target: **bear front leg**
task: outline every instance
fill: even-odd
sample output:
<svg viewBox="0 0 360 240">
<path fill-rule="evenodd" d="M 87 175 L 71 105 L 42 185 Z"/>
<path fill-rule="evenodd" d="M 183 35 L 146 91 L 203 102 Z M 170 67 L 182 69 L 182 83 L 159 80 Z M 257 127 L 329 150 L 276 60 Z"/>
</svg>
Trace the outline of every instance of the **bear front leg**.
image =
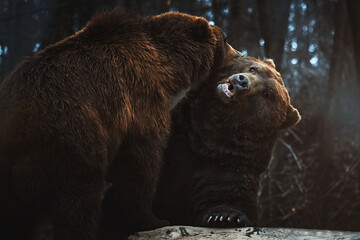
<svg viewBox="0 0 360 240">
<path fill-rule="evenodd" d="M 123 143 L 119 150 L 117 155 L 110 167 L 111 175 L 109 179 L 112 185 L 105 195 L 103 206 L 103 218 L 102 225 L 105 235 L 113 235 L 114 240 L 119 235 L 126 235 L 137 231 L 154 229 L 168 225 L 168 222 L 157 219 L 153 214 L 152 209 L 152 203 L 157 185 L 158 177 L 162 162 L 162 153 L 165 142 L 164 138 L 156 138 L 156 134 L 148 134 L 150 135 L 133 138 Z"/>
<path fill-rule="evenodd" d="M 98 226 L 100 219 L 101 207 L 101 203 L 105 185 L 104 177 L 94 172 L 83 175 L 80 171 L 76 173 L 74 172 L 72 176 L 67 178 L 69 181 L 57 186 L 55 197 L 56 197 L 55 207 L 53 215 L 54 235 L 54 240 L 95 240 L 97 235 Z"/>
<path fill-rule="evenodd" d="M 195 226 L 210 227 L 242 227 L 253 226 L 257 224 L 258 216 L 257 201 L 258 177 L 257 177 L 250 173 L 235 172 L 231 169 L 223 169 L 219 168 L 215 169 L 211 168 L 209 169 L 204 169 L 195 175 L 194 182 L 191 192 L 190 204 L 191 208 L 193 222 Z"/>
</svg>

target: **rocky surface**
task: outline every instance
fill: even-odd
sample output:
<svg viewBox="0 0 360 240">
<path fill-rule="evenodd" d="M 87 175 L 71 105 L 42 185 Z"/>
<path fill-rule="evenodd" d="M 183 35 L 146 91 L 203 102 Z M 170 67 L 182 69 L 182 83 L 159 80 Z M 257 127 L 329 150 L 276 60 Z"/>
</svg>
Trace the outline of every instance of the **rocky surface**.
<svg viewBox="0 0 360 240">
<path fill-rule="evenodd" d="M 360 240 L 360 232 L 346 232 L 338 231 L 303 229 L 279 228 L 256 228 L 252 227 L 231 229 L 207 228 L 184 226 L 170 226 L 153 230 L 152 231 L 140 232 L 129 237 L 129 240 L 160 240 L 171 239 L 202 240 L 216 239 L 225 240 L 240 240 L 244 239 L 247 240 L 268 240 L 272 239 L 295 240 Z"/>
</svg>

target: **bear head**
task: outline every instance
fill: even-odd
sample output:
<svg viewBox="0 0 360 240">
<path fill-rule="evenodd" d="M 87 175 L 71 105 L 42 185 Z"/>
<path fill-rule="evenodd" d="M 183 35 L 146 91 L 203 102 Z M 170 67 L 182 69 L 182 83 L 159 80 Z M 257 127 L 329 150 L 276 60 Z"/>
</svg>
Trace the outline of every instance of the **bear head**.
<svg viewBox="0 0 360 240">
<path fill-rule="evenodd" d="M 270 154 L 278 132 L 282 129 L 288 128 L 297 124 L 301 118 L 297 109 L 292 106 L 290 102 L 290 97 L 279 72 L 276 71 L 274 62 L 270 59 L 261 60 L 251 57 L 243 56 L 238 58 L 230 64 L 221 69 L 219 73 L 209 78 L 205 84 L 199 89 L 190 90 L 187 97 L 190 104 L 191 124 L 194 135 L 192 146 L 197 152 L 205 154 L 229 154 L 235 156 L 242 156 L 244 150 L 254 151 L 261 149 L 267 149 L 267 156 Z"/>
<path fill-rule="evenodd" d="M 255 129 L 265 131 L 278 130 L 282 128 L 286 128 L 296 125 L 300 119 L 299 111 L 290 104 L 290 98 L 288 92 L 285 87 L 281 75 L 276 71 L 274 62 L 270 58 L 263 61 L 250 57 L 243 57 L 233 64 L 229 71 L 218 84 L 217 89 L 218 96 L 223 103 L 228 107 L 234 107 L 242 110 L 241 113 L 246 113 L 247 123 Z"/>
<path fill-rule="evenodd" d="M 186 76 L 192 73 L 190 77 L 193 88 L 199 87 L 208 77 L 222 67 L 230 64 L 236 58 L 243 54 L 236 50 L 227 42 L 227 39 L 222 30 L 217 26 L 209 24 L 205 18 L 182 13 L 173 12 L 169 12 L 155 16 L 146 18 L 146 28 L 156 46 L 163 51 L 167 57 L 167 63 L 171 63 L 174 59 L 179 60 L 183 63 L 184 69 L 178 63 L 174 64 L 174 72 L 187 72 Z"/>
</svg>

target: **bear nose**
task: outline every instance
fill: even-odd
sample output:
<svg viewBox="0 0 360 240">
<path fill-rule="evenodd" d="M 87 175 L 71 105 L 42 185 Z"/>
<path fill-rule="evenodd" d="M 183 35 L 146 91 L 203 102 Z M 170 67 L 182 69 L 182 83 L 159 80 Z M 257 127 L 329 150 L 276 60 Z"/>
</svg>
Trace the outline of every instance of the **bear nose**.
<svg viewBox="0 0 360 240">
<path fill-rule="evenodd" d="M 239 74 L 230 80 L 233 80 L 231 81 L 230 81 L 233 86 L 236 90 L 242 90 L 240 91 L 248 90 L 249 88 L 249 80 L 247 76 L 243 74 Z"/>
</svg>

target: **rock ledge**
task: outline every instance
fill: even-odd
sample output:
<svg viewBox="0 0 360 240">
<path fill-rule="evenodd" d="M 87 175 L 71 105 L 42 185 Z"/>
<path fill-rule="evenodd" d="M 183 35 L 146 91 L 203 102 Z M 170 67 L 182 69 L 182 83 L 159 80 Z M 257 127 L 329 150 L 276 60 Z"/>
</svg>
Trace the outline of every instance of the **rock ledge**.
<svg viewBox="0 0 360 240">
<path fill-rule="evenodd" d="M 298 229 L 292 228 L 260 228 L 252 227 L 231 229 L 211 228 L 205 228 L 186 226 L 170 226 L 150 231 L 136 233 L 136 234 L 129 237 L 129 240 L 156 240 L 175 239 L 198 240 L 220 239 L 223 240 L 243 240 L 241 239 L 250 240 L 268 240 L 273 239 L 296 240 L 360 240 L 360 232 L 329 231 L 329 230 Z"/>
</svg>

